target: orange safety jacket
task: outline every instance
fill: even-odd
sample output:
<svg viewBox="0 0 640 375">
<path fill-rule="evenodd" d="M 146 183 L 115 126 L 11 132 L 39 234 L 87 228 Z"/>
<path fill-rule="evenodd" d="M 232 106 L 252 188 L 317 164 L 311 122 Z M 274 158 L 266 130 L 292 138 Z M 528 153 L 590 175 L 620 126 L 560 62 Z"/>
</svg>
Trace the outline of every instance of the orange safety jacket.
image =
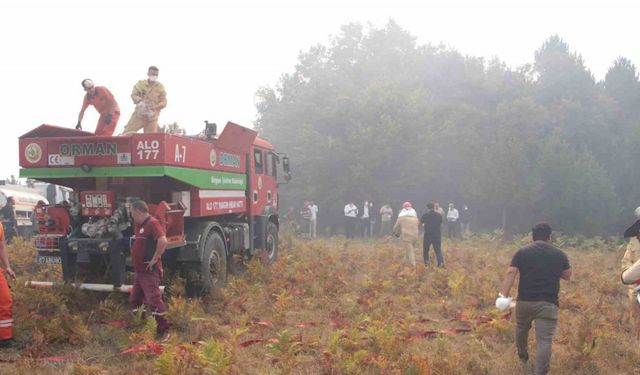
<svg viewBox="0 0 640 375">
<path fill-rule="evenodd" d="M 12 306 L 13 302 L 7 280 L 4 275 L 4 270 L 0 269 L 0 340 L 4 340 L 13 338 L 13 323 Z M 0 224 L 0 242 L 5 242 L 3 226 Z"/>
<path fill-rule="evenodd" d="M 85 95 L 82 107 L 82 110 L 86 110 L 89 105 L 93 105 L 99 114 L 106 114 L 120 111 L 119 107 L 113 95 L 107 88 L 102 86 L 97 86 L 99 87 L 95 87 L 95 91 L 94 95 L 90 97 L 88 93 Z"/>
</svg>

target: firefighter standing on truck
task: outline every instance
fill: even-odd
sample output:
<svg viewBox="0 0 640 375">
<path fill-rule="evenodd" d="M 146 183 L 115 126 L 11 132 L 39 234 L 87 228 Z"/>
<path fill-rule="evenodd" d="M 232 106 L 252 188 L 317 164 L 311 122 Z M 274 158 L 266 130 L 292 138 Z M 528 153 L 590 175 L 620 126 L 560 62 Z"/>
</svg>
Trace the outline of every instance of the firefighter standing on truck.
<svg viewBox="0 0 640 375">
<path fill-rule="evenodd" d="M 123 131 L 122 135 L 126 135 L 135 133 L 140 129 L 144 129 L 144 133 L 158 133 L 158 118 L 161 110 L 166 107 L 167 103 L 166 98 L 166 93 L 163 85 L 157 81 L 159 69 L 153 65 L 148 68 L 148 79 L 138 81 L 134 87 L 131 96 L 136 108 L 129 121 Z"/>
<path fill-rule="evenodd" d="M 112 136 L 115 130 L 120 114 L 119 106 L 111 92 L 105 87 L 100 86 L 96 87 L 91 79 L 84 79 L 81 84 L 86 92 L 76 127 L 80 131 L 82 128 L 81 124 L 85 111 L 89 105 L 93 105 L 100 115 L 94 134 L 98 136 Z"/>
<path fill-rule="evenodd" d="M 165 316 L 166 310 L 162 297 L 162 293 L 159 287 L 163 273 L 161 257 L 165 250 L 167 243 L 165 232 L 158 220 L 149 214 L 147 204 L 143 201 L 139 200 L 132 203 L 132 216 L 135 223 L 135 239 L 132 246 L 131 253 L 134 270 L 134 283 L 130 298 L 132 312 L 136 313 L 143 303 L 146 303 L 157 322 L 157 338 L 160 343 L 169 339 L 169 324 Z"/>
<path fill-rule="evenodd" d="M 13 324 L 12 307 L 13 301 L 5 274 L 15 280 L 15 275 L 10 266 L 4 238 L 4 231 L 2 226 L 0 226 L 0 260 L 5 270 L 0 269 L 0 348 L 12 346 L 14 342 L 13 337 Z"/>
</svg>

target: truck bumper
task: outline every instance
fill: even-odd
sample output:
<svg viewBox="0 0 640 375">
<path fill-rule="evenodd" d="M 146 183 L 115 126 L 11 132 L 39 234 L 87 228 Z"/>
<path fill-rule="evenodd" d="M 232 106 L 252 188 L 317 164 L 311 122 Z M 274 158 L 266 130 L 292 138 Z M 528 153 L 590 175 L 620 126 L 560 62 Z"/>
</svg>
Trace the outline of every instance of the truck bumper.
<svg viewBox="0 0 640 375">
<path fill-rule="evenodd" d="M 122 285 L 125 277 L 125 266 L 126 258 L 130 253 L 130 246 L 128 238 L 115 240 L 83 239 L 61 239 L 59 242 L 59 254 L 61 258 L 63 277 L 65 281 L 72 281 L 76 278 L 78 264 L 88 265 L 103 258 L 108 259 L 108 270 L 111 277 L 111 283 L 116 286 Z M 52 254 L 48 250 L 46 254 Z M 43 252 L 39 250 L 39 255 Z"/>
</svg>

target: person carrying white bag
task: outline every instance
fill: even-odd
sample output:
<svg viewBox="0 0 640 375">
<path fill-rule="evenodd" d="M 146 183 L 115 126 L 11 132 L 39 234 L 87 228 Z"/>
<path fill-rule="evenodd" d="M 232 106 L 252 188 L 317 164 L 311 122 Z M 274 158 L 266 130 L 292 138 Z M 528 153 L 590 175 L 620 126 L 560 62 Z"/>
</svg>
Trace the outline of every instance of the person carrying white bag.
<svg viewBox="0 0 640 375">
<path fill-rule="evenodd" d="M 624 237 L 629 239 L 624 255 L 621 261 L 621 266 L 622 270 L 621 279 L 624 284 L 629 286 L 628 290 L 629 304 L 629 320 L 632 324 L 636 339 L 640 342 L 640 295 L 638 293 L 640 278 L 640 242 L 638 238 L 640 230 L 640 220 L 638 220 L 624 232 Z M 640 219 L 640 207 L 637 207 L 634 213 L 636 217 Z"/>
<path fill-rule="evenodd" d="M 558 319 L 560 279 L 570 280 L 572 271 L 568 258 L 564 252 L 551 245 L 551 227 L 545 223 L 538 223 L 532 229 L 532 243 L 518 250 L 513 257 L 496 301 L 496 307 L 503 311 L 507 310 L 511 306 L 512 300 L 508 295 L 519 274 L 518 296 L 516 306 L 516 345 L 519 358 L 526 367 L 529 359 L 528 348 L 528 336 L 532 323 L 535 322 L 536 340 L 536 352 L 535 375 L 546 375 L 549 370 L 552 342 Z"/>
</svg>

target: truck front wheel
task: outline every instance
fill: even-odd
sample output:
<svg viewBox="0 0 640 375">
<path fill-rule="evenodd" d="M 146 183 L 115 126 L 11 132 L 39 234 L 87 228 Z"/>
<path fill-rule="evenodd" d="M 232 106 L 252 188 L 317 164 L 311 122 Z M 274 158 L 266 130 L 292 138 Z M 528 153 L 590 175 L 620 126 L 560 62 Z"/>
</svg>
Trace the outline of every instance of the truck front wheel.
<svg viewBox="0 0 640 375">
<path fill-rule="evenodd" d="M 227 260 L 224 242 L 221 236 L 218 232 L 212 231 L 209 234 L 202 250 L 203 255 L 201 265 L 202 294 L 207 295 L 224 286 L 227 280 Z"/>
<path fill-rule="evenodd" d="M 265 258 L 268 263 L 272 263 L 276 261 L 278 256 L 278 228 L 273 222 L 269 222 L 266 229 L 265 252 Z"/>
</svg>

